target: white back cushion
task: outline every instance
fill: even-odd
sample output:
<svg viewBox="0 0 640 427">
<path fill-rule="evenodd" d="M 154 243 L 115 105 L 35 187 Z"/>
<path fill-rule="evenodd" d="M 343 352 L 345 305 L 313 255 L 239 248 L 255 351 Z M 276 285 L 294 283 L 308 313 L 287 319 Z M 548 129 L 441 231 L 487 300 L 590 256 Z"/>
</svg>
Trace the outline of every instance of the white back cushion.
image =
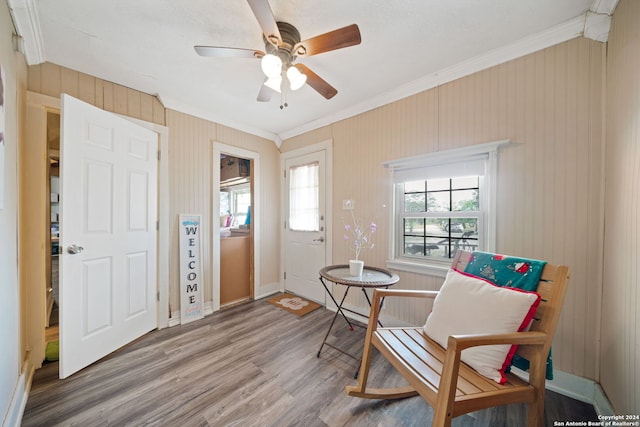
<svg viewBox="0 0 640 427">
<path fill-rule="evenodd" d="M 540 300 L 540 294 L 512 288 L 500 287 L 484 280 L 455 270 L 450 270 L 440 291 L 433 303 L 433 308 L 423 328 L 425 333 L 446 349 L 449 335 L 489 334 L 523 331 L 529 326 Z M 505 383 L 504 371 L 510 363 L 517 346 L 505 345 L 493 345 L 468 348 L 462 351 L 461 360 L 483 375 L 500 383 Z"/>
</svg>

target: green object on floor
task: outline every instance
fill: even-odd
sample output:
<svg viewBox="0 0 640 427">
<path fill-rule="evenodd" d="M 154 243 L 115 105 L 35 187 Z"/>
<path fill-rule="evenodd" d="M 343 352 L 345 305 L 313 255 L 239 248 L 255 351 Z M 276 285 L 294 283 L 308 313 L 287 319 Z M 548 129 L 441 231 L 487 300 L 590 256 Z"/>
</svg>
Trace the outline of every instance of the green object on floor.
<svg viewBox="0 0 640 427">
<path fill-rule="evenodd" d="M 46 347 L 45 354 L 45 360 L 50 362 L 59 360 L 59 342 L 57 339 L 56 341 L 48 342 Z"/>
</svg>

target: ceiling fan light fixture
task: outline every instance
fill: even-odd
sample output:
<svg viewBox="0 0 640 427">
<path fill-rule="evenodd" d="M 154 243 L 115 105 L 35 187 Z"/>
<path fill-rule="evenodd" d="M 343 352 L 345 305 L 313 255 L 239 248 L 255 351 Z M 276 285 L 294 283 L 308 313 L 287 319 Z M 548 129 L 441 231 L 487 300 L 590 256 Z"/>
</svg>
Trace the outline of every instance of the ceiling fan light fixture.
<svg viewBox="0 0 640 427">
<path fill-rule="evenodd" d="M 295 66 L 290 66 L 287 71 L 287 77 L 289 81 L 291 90 L 295 91 L 303 86 L 306 82 L 307 76 L 299 71 Z"/>
<path fill-rule="evenodd" d="M 279 93 L 281 93 L 282 77 L 281 75 L 276 75 L 278 76 L 268 78 L 265 82 L 264 85 L 278 92 Z"/>
<path fill-rule="evenodd" d="M 261 66 L 262 70 L 266 76 L 270 79 L 280 75 L 282 71 L 282 63 L 281 59 L 277 56 L 272 54 L 267 54 L 262 57 L 261 62 Z"/>
</svg>

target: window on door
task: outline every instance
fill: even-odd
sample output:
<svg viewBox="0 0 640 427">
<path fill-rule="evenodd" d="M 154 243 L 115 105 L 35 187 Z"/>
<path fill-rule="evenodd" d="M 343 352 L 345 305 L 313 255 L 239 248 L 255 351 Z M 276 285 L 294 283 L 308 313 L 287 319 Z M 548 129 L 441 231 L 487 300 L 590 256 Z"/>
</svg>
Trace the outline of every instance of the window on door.
<svg viewBox="0 0 640 427">
<path fill-rule="evenodd" d="M 289 188 L 289 229 L 293 231 L 320 231 L 319 196 L 319 162 L 314 162 L 309 164 L 291 167 L 288 172 L 290 185 Z"/>
</svg>

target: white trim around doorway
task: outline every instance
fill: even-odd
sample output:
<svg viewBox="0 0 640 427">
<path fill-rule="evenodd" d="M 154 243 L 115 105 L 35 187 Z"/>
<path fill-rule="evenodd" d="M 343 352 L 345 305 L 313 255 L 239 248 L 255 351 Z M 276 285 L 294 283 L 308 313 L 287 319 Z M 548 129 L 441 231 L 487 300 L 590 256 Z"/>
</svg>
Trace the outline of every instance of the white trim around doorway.
<svg viewBox="0 0 640 427">
<path fill-rule="evenodd" d="M 254 238 L 253 251 L 253 290 L 252 299 L 258 298 L 262 293 L 260 278 L 261 253 L 260 236 L 261 225 L 260 186 L 261 182 L 260 175 L 260 157 L 259 153 L 213 141 L 212 176 L 212 209 L 211 213 L 212 233 L 211 237 L 212 245 L 212 269 L 213 273 L 212 288 L 212 304 L 210 309 L 214 312 L 220 310 L 220 219 L 220 199 L 218 194 L 221 182 L 220 175 L 220 160 L 221 154 L 252 160 L 252 169 L 251 174 L 253 181 L 253 204 L 251 208 L 251 226 Z"/>
<path fill-rule="evenodd" d="M 297 157 L 321 151 L 325 151 L 325 182 L 326 186 L 325 193 L 325 207 L 326 217 L 325 224 L 326 230 L 325 259 L 327 263 L 332 264 L 333 208 L 333 142 L 331 138 L 327 140 L 294 150 L 285 152 L 280 155 L 280 171 L 284 171 L 286 160 Z M 281 281 L 281 290 L 284 290 L 284 279 L 282 275 L 285 270 L 286 261 L 285 244 L 285 232 L 281 233 L 280 279 Z M 288 219 L 284 217 L 287 211 L 286 202 L 284 195 L 287 190 L 285 187 L 285 180 L 281 179 L 281 210 L 281 225 Z"/>
</svg>

